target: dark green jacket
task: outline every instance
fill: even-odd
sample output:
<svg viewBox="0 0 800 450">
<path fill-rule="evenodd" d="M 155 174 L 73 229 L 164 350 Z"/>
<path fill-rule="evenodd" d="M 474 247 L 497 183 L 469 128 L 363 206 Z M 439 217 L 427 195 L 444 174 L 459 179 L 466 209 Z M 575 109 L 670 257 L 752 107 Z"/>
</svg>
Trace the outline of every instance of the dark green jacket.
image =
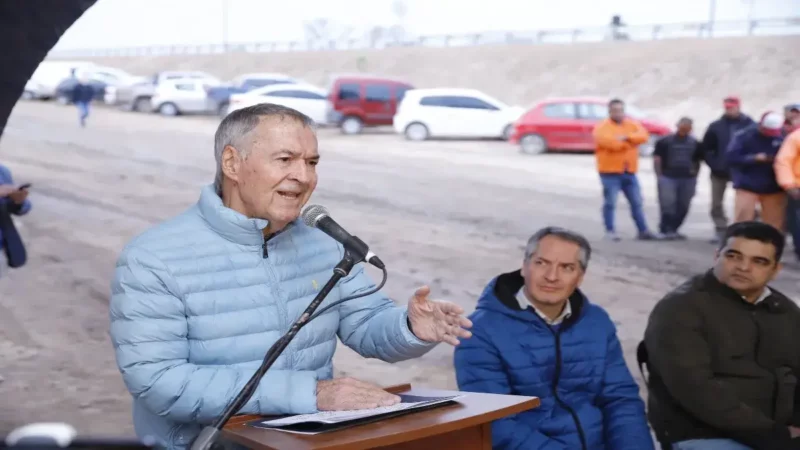
<svg viewBox="0 0 800 450">
<path fill-rule="evenodd" d="M 648 413 L 651 424 L 662 442 L 675 442 L 688 439 L 719 438 L 735 439 L 756 449 L 774 450 L 800 448 L 800 442 L 790 441 L 788 425 L 800 426 L 800 407 L 797 384 L 800 373 L 800 308 L 782 294 L 772 289 L 772 294 L 756 306 L 748 303 L 734 291 L 721 283 L 709 272 L 693 278 L 665 296 L 652 311 L 645 333 L 645 341 L 650 369 Z"/>
</svg>

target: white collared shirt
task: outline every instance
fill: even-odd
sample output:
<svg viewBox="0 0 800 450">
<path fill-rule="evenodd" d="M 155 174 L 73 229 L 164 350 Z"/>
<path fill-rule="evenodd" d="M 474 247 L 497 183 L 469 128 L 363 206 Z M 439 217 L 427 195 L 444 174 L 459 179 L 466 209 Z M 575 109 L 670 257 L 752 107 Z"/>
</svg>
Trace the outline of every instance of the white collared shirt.
<svg viewBox="0 0 800 450">
<path fill-rule="evenodd" d="M 759 297 L 753 303 L 754 305 L 760 303 L 765 300 L 765 299 L 771 295 L 771 290 L 767 287 L 765 287 L 763 291 Z"/>
<path fill-rule="evenodd" d="M 568 298 L 563 309 L 559 316 L 552 320 L 539 310 L 528 300 L 524 287 L 518 291 L 516 298 L 521 309 L 524 310 L 531 308 L 549 325 L 558 325 L 571 316 L 572 312 L 571 306 Z"/>
</svg>

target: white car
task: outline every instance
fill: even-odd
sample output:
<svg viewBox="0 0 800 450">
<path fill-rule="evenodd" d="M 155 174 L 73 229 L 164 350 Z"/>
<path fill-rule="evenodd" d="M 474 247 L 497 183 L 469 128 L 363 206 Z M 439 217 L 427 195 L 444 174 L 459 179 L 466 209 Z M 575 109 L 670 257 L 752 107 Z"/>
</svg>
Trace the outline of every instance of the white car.
<svg viewBox="0 0 800 450">
<path fill-rule="evenodd" d="M 318 125 L 326 125 L 328 112 L 332 107 L 327 95 L 327 91 L 318 87 L 307 84 L 274 84 L 246 92 L 231 95 L 228 113 L 247 107 L 263 103 L 277 104 L 292 108 L 305 114 L 315 121 Z"/>
<path fill-rule="evenodd" d="M 394 116 L 393 123 L 395 131 L 406 136 L 408 140 L 420 141 L 433 137 L 478 138 L 495 138 L 508 140 L 513 130 L 513 124 L 524 112 L 524 108 L 516 106 L 512 107 L 478 90 L 455 88 L 436 88 L 434 89 L 415 89 L 407 91 Z"/>
<path fill-rule="evenodd" d="M 155 88 L 155 92 L 150 100 L 152 111 L 168 116 L 174 116 L 182 114 L 196 114 L 203 113 L 208 110 L 208 98 L 207 91 L 210 87 L 219 85 L 219 81 L 215 79 L 201 78 L 180 78 L 161 81 Z"/>
</svg>

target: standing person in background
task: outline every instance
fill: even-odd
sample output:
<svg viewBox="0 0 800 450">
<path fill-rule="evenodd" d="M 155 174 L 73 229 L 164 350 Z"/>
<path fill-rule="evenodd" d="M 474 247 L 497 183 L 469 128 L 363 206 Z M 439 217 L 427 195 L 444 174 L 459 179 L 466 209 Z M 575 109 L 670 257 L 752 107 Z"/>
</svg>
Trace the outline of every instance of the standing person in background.
<svg viewBox="0 0 800 450">
<path fill-rule="evenodd" d="M 778 183 L 773 166 L 774 161 L 783 140 L 782 134 L 783 120 L 780 114 L 773 112 L 766 112 L 758 123 L 743 130 L 733 137 L 726 154 L 735 192 L 735 222 L 754 221 L 756 205 L 760 205 L 762 221 L 782 231 L 785 225 L 786 194 Z"/>
<path fill-rule="evenodd" d="M 640 123 L 626 116 L 624 101 L 615 98 L 608 103 L 609 118 L 599 123 L 592 132 L 596 147 L 595 153 L 597 169 L 599 173 L 603 190 L 603 205 L 602 212 L 607 240 L 620 241 L 615 228 L 615 209 L 618 195 L 621 190 L 629 203 L 632 217 L 638 231 L 637 238 L 641 240 L 653 240 L 658 238 L 648 228 L 643 209 L 643 203 L 640 186 L 636 174 L 638 170 L 639 146 L 648 141 L 649 133 Z"/>
<path fill-rule="evenodd" d="M 78 109 L 81 128 L 86 126 L 86 120 L 90 113 L 90 105 L 95 94 L 94 89 L 89 82 L 89 78 L 84 74 L 80 74 L 77 78 L 77 83 L 73 89 L 72 94 L 72 101 Z"/>
<path fill-rule="evenodd" d="M 739 97 L 729 96 L 723 100 L 724 114 L 720 118 L 710 124 L 707 128 L 701 143 L 704 159 L 711 172 L 711 205 L 710 214 L 715 227 L 715 233 L 712 242 L 717 243 L 728 226 L 728 219 L 725 213 L 724 204 L 724 195 L 731 177 L 727 166 L 725 153 L 732 137 L 736 132 L 754 124 L 753 118 L 741 112 L 741 103 Z"/>
<path fill-rule="evenodd" d="M 775 158 L 774 168 L 778 184 L 786 191 L 788 197 L 787 214 L 787 226 L 792 238 L 796 260 L 800 264 L 800 127 L 789 134 L 785 139 Z"/>
<path fill-rule="evenodd" d="M 31 208 L 31 203 L 28 199 L 28 188 L 15 185 L 10 169 L 0 163 L 0 254 L 5 255 L 5 263 L 10 267 L 20 267 L 26 263 L 26 254 L 23 242 L 14 225 L 11 215 L 21 216 L 27 214 Z"/>
<path fill-rule="evenodd" d="M 784 135 L 787 136 L 793 131 L 799 127 L 800 127 L 800 104 L 789 104 L 784 107 Z"/>
<path fill-rule="evenodd" d="M 656 144 L 653 157 L 654 171 L 657 176 L 659 201 L 661 214 L 659 230 L 664 239 L 686 239 L 686 236 L 678 232 L 688 214 L 692 200 L 695 194 L 698 173 L 702 156 L 699 142 L 691 135 L 693 124 L 692 118 L 684 117 L 677 122 L 677 132 L 661 138 Z"/>
</svg>

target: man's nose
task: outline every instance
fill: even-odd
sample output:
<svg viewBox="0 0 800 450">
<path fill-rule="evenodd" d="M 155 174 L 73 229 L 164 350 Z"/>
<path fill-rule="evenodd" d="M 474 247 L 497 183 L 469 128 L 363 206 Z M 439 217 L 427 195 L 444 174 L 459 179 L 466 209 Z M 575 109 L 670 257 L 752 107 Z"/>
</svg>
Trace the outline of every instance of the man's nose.
<svg viewBox="0 0 800 450">
<path fill-rule="evenodd" d="M 311 173 L 311 167 L 303 161 L 298 162 L 300 163 L 294 165 L 292 169 L 291 178 L 301 183 L 307 183 L 310 181 Z"/>
<path fill-rule="evenodd" d="M 556 281 L 558 278 L 558 268 L 553 266 L 550 266 L 545 273 L 545 279 L 549 281 Z"/>
</svg>

